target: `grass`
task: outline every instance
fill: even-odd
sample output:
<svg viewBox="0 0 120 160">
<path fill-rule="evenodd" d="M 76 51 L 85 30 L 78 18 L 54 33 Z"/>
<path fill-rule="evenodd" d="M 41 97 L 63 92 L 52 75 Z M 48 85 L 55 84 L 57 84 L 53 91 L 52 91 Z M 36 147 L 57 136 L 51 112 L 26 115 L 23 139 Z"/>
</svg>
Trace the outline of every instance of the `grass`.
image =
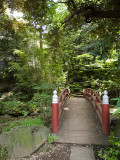
<svg viewBox="0 0 120 160">
<path fill-rule="evenodd" d="M 12 121 L 11 123 L 11 121 L 7 123 L 7 127 L 5 127 L 2 129 L 2 133 L 5 132 L 10 131 L 11 128 L 20 127 L 27 127 L 37 125 L 43 125 L 43 121 L 42 121 L 40 116 L 39 116 L 35 118 L 28 117 L 30 118 L 25 119 L 21 119 L 16 121 Z"/>
</svg>

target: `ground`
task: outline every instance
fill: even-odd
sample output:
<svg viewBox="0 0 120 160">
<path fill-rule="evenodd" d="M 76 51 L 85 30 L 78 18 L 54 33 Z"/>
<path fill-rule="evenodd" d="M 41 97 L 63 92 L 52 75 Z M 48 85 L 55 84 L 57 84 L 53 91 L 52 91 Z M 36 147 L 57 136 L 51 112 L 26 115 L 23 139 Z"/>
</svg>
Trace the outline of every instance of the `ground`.
<svg viewBox="0 0 120 160">
<path fill-rule="evenodd" d="M 70 160 L 70 152 L 71 154 L 70 147 L 73 146 L 77 146 L 90 147 L 90 145 L 86 145 L 72 144 L 65 144 L 55 143 L 51 144 L 47 143 L 44 143 L 36 152 L 29 156 L 24 158 L 19 158 L 15 160 Z M 94 152 L 96 160 L 104 160 L 99 157 L 98 156 L 98 152 L 101 148 L 102 150 L 106 148 L 103 146 L 92 145 Z"/>
<path fill-rule="evenodd" d="M 54 144 L 44 143 L 36 152 L 29 156 L 25 158 L 19 158 L 15 160 L 70 160 L 70 148 L 69 144 L 60 144 L 52 143 Z"/>
<path fill-rule="evenodd" d="M 23 158 L 15 159 L 18 160 L 70 160 L 70 155 L 71 151 L 70 150 L 71 146 L 79 146 L 88 147 L 92 147 L 94 151 L 94 153 L 96 160 L 103 160 L 99 157 L 98 156 L 98 151 L 102 149 L 103 151 L 106 147 L 105 146 L 91 145 L 92 146 L 88 145 L 72 144 L 55 143 L 50 144 L 47 142 L 45 143 L 34 153 L 33 154 Z M 3 116 L 5 117 L 1 117 L 0 122 L 0 134 L 2 129 L 2 128 L 6 126 L 6 122 L 12 121 L 10 120 L 14 121 L 17 119 L 15 118 L 12 119 L 10 116 Z"/>
</svg>

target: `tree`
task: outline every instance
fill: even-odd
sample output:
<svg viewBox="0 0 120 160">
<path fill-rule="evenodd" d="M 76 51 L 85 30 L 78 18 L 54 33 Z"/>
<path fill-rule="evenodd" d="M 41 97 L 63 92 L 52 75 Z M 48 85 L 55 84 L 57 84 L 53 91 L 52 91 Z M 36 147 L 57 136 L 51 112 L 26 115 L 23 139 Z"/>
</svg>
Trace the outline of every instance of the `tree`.
<svg viewBox="0 0 120 160">
<path fill-rule="evenodd" d="M 67 1 L 62 2 L 64 1 L 60 1 L 57 3 L 65 3 L 68 7 L 68 9 L 70 13 L 69 17 L 66 21 L 66 22 L 72 19 L 76 19 L 77 20 L 82 17 L 81 16 L 85 17 L 86 21 L 89 22 L 97 18 L 111 18 L 120 19 L 120 4 L 119 0 L 113 1 L 115 0 L 108 0 L 104 1 L 104 0 L 99 1 L 95 0 L 82 0 L 84 1 L 78 0 L 65 0 Z"/>
</svg>

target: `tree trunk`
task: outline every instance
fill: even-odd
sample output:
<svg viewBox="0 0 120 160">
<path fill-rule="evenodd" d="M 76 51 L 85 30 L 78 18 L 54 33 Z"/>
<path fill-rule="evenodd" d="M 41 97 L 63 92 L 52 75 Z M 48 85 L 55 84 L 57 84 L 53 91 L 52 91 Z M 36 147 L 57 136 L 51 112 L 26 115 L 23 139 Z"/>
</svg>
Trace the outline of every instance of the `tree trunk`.
<svg viewBox="0 0 120 160">
<path fill-rule="evenodd" d="M 40 26 L 40 47 L 41 51 L 43 47 L 42 38 L 42 26 Z"/>
</svg>

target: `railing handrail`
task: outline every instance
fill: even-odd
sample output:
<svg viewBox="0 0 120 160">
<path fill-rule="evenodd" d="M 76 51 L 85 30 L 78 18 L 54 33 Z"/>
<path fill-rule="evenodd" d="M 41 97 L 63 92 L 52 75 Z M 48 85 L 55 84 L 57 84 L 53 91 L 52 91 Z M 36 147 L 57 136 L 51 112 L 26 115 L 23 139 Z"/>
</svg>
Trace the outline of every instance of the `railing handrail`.
<svg viewBox="0 0 120 160">
<path fill-rule="evenodd" d="M 84 96 L 88 96 L 89 100 L 91 101 L 93 105 L 95 110 L 96 110 L 97 115 L 102 126 L 102 101 L 95 91 L 93 89 L 89 88 L 88 87 L 85 91 L 83 96 L 86 97 Z"/>
<path fill-rule="evenodd" d="M 85 89 L 88 90 L 89 90 L 93 92 L 96 97 L 98 101 L 98 102 L 102 104 L 102 100 L 101 99 L 96 92 L 92 89 L 90 88 Z"/>
<path fill-rule="evenodd" d="M 89 88 L 87 88 L 84 93 L 83 96 L 84 97 L 86 97 L 86 95 L 91 102 L 95 110 L 99 120 L 101 124 L 102 128 L 104 134 L 109 135 L 110 131 L 110 125 L 109 110 L 109 105 L 108 100 L 107 91 L 104 91 L 103 101 L 103 103 L 101 99 L 93 89 Z"/>
<path fill-rule="evenodd" d="M 62 111 L 64 104 L 67 98 L 71 96 L 70 95 L 69 89 L 65 88 L 61 93 L 58 99 L 57 92 L 55 89 L 53 93 L 52 108 L 52 118 L 51 122 L 52 124 L 51 123 L 52 127 L 51 125 L 52 129 L 52 133 L 57 133 L 59 129 L 59 121 Z"/>
<path fill-rule="evenodd" d="M 63 108 L 65 102 L 68 97 L 70 97 L 70 92 L 68 88 L 65 88 L 61 93 L 59 96 L 58 100 L 59 108 L 59 118 L 60 118 Z"/>
</svg>

